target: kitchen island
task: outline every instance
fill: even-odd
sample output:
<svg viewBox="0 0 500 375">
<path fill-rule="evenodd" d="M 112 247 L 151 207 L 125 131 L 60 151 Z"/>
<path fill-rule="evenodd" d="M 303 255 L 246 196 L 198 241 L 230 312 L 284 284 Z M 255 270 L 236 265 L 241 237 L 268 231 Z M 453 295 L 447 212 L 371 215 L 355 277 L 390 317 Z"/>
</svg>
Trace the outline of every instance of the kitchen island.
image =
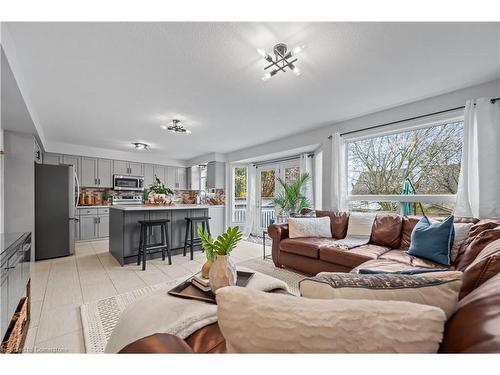
<svg viewBox="0 0 500 375">
<path fill-rule="evenodd" d="M 110 206 L 109 239 L 109 251 L 118 261 L 122 265 L 137 261 L 137 254 L 139 245 L 140 231 L 139 220 L 149 220 L 170 219 L 168 226 L 170 239 L 170 249 L 172 255 L 183 252 L 185 229 L 186 222 L 185 217 L 208 216 L 209 205 L 196 205 L 182 204 L 171 206 L 125 205 Z M 160 229 L 157 227 L 153 233 L 152 241 L 156 242 L 160 242 Z M 151 257 L 160 257 L 161 253 L 151 254 Z"/>
</svg>

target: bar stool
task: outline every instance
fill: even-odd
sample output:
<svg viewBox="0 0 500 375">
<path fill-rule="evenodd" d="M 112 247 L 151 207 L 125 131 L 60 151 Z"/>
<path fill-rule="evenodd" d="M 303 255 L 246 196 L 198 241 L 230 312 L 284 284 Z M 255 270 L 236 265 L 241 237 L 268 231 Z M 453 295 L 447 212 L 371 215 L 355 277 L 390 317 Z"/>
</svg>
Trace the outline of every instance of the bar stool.
<svg viewBox="0 0 500 375">
<path fill-rule="evenodd" d="M 162 260 L 165 261 L 165 249 L 167 253 L 169 265 L 172 265 L 170 252 L 169 239 L 168 224 L 171 220 L 165 219 L 159 220 L 143 220 L 138 222 L 141 226 L 137 265 L 140 265 L 142 254 L 142 270 L 145 270 L 146 266 L 146 258 L 148 254 L 152 254 L 162 251 Z M 161 235 L 161 242 L 154 244 L 150 242 L 153 230 L 156 227 L 160 227 Z"/>
<path fill-rule="evenodd" d="M 193 260 L 193 246 L 201 244 L 201 238 L 194 238 L 194 228 L 195 224 L 201 223 L 203 229 L 207 231 L 210 235 L 210 230 L 209 221 L 212 217 L 204 216 L 198 217 L 185 217 L 186 222 L 186 226 L 185 235 L 183 256 L 187 256 L 186 255 L 187 246 L 189 245 L 190 249 L 190 259 Z M 188 241 L 188 233 L 190 233 L 190 238 Z"/>
</svg>

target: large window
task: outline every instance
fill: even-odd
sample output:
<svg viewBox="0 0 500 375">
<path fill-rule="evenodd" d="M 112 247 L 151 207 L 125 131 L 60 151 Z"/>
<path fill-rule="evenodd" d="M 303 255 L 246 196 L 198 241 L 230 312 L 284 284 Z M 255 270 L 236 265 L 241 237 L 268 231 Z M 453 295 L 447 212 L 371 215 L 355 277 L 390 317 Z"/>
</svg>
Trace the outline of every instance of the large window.
<svg viewBox="0 0 500 375">
<path fill-rule="evenodd" d="M 247 167 L 235 167 L 233 170 L 233 174 L 234 178 L 233 185 L 234 196 L 233 203 L 233 223 L 241 223 L 245 222 L 247 209 Z"/>
<path fill-rule="evenodd" d="M 401 195 L 426 195 L 418 202 L 424 202 L 424 212 L 429 215 L 446 215 L 452 212 L 459 176 L 463 142 L 463 121 L 453 121 L 387 135 L 347 141 L 347 176 L 349 209 L 353 211 L 377 211 L 400 212 L 404 204 L 405 213 L 421 214 L 420 205 L 410 197 L 405 203 Z"/>
</svg>

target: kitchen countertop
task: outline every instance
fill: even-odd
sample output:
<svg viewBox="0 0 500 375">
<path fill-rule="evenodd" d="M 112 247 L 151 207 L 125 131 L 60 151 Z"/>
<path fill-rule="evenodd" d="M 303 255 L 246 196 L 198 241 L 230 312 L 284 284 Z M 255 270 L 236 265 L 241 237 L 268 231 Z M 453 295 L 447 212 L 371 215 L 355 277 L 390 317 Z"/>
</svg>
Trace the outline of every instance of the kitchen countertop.
<svg viewBox="0 0 500 375">
<path fill-rule="evenodd" d="M 92 205 L 80 206 L 81 205 L 77 206 L 77 209 L 94 208 L 108 208 L 112 206 L 110 205 Z"/>
<path fill-rule="evenodd" d="M 138 205 L 118 205 L 110 206 L 111 209 L 126 211 L 145 211 L 166 210 L 175 210 L 198 209 L 202 209 L 218 207 L 225 207 L 222 205 L 207 205 L 185 204 L 180 205 L 166 206 L 160 206 Z"/>
</svg>

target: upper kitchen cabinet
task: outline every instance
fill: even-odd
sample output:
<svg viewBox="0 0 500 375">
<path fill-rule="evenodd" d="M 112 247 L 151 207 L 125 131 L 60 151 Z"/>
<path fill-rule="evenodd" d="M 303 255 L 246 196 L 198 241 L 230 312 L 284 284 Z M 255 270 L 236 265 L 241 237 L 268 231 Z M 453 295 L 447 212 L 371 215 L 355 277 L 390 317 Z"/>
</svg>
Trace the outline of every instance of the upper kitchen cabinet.
<svg viewBox="0 0 500 375">
<path fill-rule="evenodd" d="M 140 163 L 115 160 L 113 162 L 113 174 L 118 175 L 144 176 L 143 175 L 143 165 Z"/>
<path fill-rule="evenodd" d="M 166 167 L 166 186 L 172 189 L 176 189 L 177 173 L 177 168 L 175 167 L 170 166 Z"/>
<path fill-rule="evenodd" d="M 154 173 L 153 180 L 155 175 L 157 177 L 160 179 L 161 183 L 165 184 L 167 186 L 166 180 L 165 175 L 166 177 L 166 168 L 168 168 L 161 165 L 154 165 L 153 168 L 153 175 Z"/>
<path fill-rule="evenodd" d="M 75 173 L 76 173 L 79 179 L 81 178 L 80 171 L 81 158 L 77 156 L 65 155 L 63 155 L 62 158 L 62 164 L 71 165 L 73 165 L 75 169 Z"/>
<path fill-rule="evenodd" d="M 212 161 L 207 164 L 207 189 L 225 189 L 225 162 L 220 162 Z"/>
<path fill-rule="evenodd" d="M 112 188 L 112 160 L 82 157 L 81 162 L 81 183 L 82 187 L 93 187 Z"/>
<path fill-rule="evenodd" d="M 176 167 L 176 179 L 175 188 L 178 189 L 183 190 L 187 189 L 187 168 L 182 167 L 178 167 L 177 169 Z"/>
<path fill-rule="evenodd" d="M 45 153 L 43 156 L 43 164 L 58 165 L 62 163 L 63 155 L 59 154 L 49 153 Z"/>
<path fill-rule="evenodd" d="M 143 177 L 144 175 L 144 187 L 147 188 L 154 183 L 154 165 L 152 164 L 144 164 Z"/>
</svg>

